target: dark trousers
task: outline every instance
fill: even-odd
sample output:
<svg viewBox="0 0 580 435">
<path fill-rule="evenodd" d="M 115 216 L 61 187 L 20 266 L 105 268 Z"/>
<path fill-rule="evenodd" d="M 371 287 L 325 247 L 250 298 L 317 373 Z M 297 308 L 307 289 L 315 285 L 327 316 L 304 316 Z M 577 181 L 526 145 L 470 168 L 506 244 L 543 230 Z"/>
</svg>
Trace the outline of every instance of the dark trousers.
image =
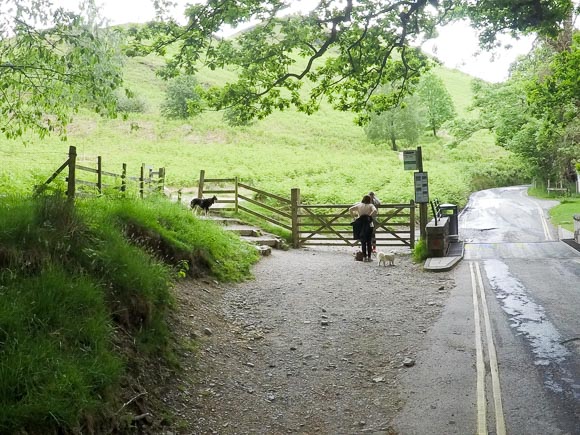
<svg viewBox="0 0 580 435">
<path fill-rule="evenodd" d="M 366 238 L 361 239 L 362 253 L 363 251 L 363 257 L 370 258 L 371 258 L 372 250 L 372 231 L 370 235 L 370 236 Z"/>
</svg>

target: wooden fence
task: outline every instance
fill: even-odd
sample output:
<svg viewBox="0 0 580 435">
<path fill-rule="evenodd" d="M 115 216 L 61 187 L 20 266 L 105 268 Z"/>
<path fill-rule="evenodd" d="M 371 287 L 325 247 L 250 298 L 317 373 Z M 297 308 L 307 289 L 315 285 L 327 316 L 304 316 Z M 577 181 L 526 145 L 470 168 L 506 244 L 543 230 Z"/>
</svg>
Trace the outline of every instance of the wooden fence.
<svg viewBox="0 0 580 435">
<path fill-rule="evenodd" d="M 352 238 L 351 218 L 348 209 L 353 204 L 306 204 L 301 202 L 299 188 L 292 189 L 288 198 L 270 193 L 241 182 L 236 178 L 211 179 L 205 177 L 205 171 L 201 170 L 197 195 L 200 198 L 216 195 L 221 209 L 247 213 L 292 232 L 292 247 L 309 246 L 340 246 L 344 245 L 353 246 L 359 243 Z M 409 204 L 383 204 L 379 206 L 378 224 L 376 228 L 376 246 L 407 246 L 414 249 L 415 239 L 415 204 L 412 200 Z"/>
<path fill-rule="evenodd" d="M 127 177 L 127 165 L 123 162 L 120 174 L 104 171 L 101 156 L 97 156 L 96 166 L 94 168 L 77 164 L 77 158 L 76 147 L 70 145 L 68 158 L 43 184 L 37 187 L 37 190 L 41 190 L 53 181 L 67 168 L 68 172 L 66 179 L 67 185 L 67 197 L 74 200 L 75 196 L 84 195 L 102 194 L 104 189 L 110 188 L 117 189 L 122 192 L 127 192 L 127 183 L 134 182 L 138 187 L 138 191 L 141 198 L 154 191 L 162 192 L 164 187 L 165 175 L 165 169 L 160 167 L 158 171 L 153 171 L 152 168 L 146 168 L 145 164 L 141 165 L 139 177 Z M 92 181 L 80 179 L 78 171 L 91 174 L 94 174 Z M 115 184 L 109 183 L 110 184 L 103 183 L 103 177 L 106 177 Z M 84 186 L 80 192 L 79 186 Z"/>
</svg>

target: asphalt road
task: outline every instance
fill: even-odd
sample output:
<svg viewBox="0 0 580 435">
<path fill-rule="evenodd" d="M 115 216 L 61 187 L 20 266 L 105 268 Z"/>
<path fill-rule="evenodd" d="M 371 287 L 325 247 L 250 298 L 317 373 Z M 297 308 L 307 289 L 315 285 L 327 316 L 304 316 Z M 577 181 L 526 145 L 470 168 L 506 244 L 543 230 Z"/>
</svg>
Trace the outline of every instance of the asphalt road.
<svg viewBox="0 0 580 435">
<path fill-rule="evenodd" d="M 408 394 L 407 404 L 396 420 L 395 427 L 400 434 L 518 434 L 527 435 L 580 434 L 580 253 L 558 239 L 558 231 L 549 223 L 547 210 L 557 203 L 527 197 L 525 186 L 482 191 L 473 195 L 459 219 L 459 236 L 465 243 L 465 257 L 455 270 L 456 287 L 452 292 L 441 318 L 429 333 L 427 344 L 417 357 L 417 366 L 405 373 L 403 382 Z"/>
</svg>

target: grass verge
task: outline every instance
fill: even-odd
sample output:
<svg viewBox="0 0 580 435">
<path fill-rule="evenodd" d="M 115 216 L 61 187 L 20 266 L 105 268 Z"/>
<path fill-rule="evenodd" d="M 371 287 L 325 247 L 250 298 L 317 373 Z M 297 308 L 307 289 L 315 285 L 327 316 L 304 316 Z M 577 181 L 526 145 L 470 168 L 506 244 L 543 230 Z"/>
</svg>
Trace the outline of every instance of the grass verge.
<svg viewBox="0 0 580 435">
<path fill-rule="evenodd" d="M 171 336 L 166 321 L 173 305 L 172 288 L 175 280 L 189 274 L 192 278 L 210 274 L 220 280 L 239 281 L 250 277 L 250 266 L 259 258 L 256 250 L 210 222 L 197 219 L 180 206 L 159 199 L 139 200 L 116 198 L 83 199 L 73 204 L 57 194 L 35 198 L 1 197 L 0 219 L 0 433 L 71 433 L 108 431 L 111 427 L 129 431 L 133 421 L 121 414 L 134 414 L 136 410 L 118 405 L 123 399 L 123 386 L 132 390 L 131 381 L 137 377 L 135 357 L 169 364 L 172 360 Z M 122 407 L 124 413 L 114 412 Z"/>
</svg>

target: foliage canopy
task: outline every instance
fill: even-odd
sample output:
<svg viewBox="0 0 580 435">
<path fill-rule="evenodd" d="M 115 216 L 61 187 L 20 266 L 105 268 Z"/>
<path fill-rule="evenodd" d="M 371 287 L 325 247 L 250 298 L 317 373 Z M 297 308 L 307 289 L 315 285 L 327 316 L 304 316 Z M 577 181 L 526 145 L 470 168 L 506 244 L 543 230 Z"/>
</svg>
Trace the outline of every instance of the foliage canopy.
<svg viewBox="0 0 580 435">
<path fill-rule="evenodd" d="M 49 0 L 2 0 L 0 4 L 3 10 L 0 21 L 0 131 L 8 138 L 21 137 L 26 130 L 31 130 L 42 137 L 54 131 L 64 135 L 72 113 L 84 106 L 89 106 L 99 113 L 110 115 L 115 113 L 116 102 L 115 89 L 122 85 L 121 64 L 114 36 L 102 27 L 102 23 L 96 21 L 96 10 L 92 1 L 85 2 L 81 14 L 72 13 L 61 8 L 54 8 Z"/>
<path fill-rule="evenodd" d="M 480 116 L 478 122 L 463 125 L 463 133 L 468 135 L 481 128 L 491 129 L 495 134 L 497 143 L 523 157 L 533 171 L 543 179 L 575 181 L 576 175 L 574 164 L 580 157 L 580 90 L 579 86 L 580 56 L 580 33 L 576 32 L 566 41 L 545 41 L 536 47 L 528 57 L 519 61 L 513 68 L 512 75 L 507 82 L 500 84 L 487 84 L 480 81 L 475 83 L 474 92 L 475 96 L 474 107 L 479 108 Z"/>
<path fill-rule="evenodd" d="M 483 45 L 493 46 L 497 33 L 535 31 L 543 35 L 555 34 L 572 7 L 570 0 L 490 0 L 483 1 L 451 0 L 399 0 L 321 1 L 306 16 L 284 15 L 285 10 L 292 2 L 279 0 L 258 1 L 248 0 L 233 2 L 225 0 L 211 0 L 201 4 L 190 5 L 186 10 L 187 24 L 182 27 L 172 20 L 152 23 L 145 29 L 132 29 L 133 40 L 128 50 L 130 54 L 143 54 L 153 51 L 164 54 L 169 46 L 177 47 L 177 52 L 167 64 L 164 74 L 168 78 L 181 73 L 194 74 L 201 65 L 211 69 L 230 68 L 236 72 L 236 79 L 223 86 L 210 88 L 204 94 L 210 106 L 217 109 L 244 108 L 239 111 L 247 120 L 266 117 L 274 110 L 284 110 L 292 106 L 305 113 L 316 111 L 322 98 L 326 98 L 337 110 L 358 112 L 361 124 L 369 119 L 368 104 L 377 113 L 396 105 L 429 67 L 428 59 L 416 48 L 419 42 L 434 35 L 436 26 L 458 18 L 469 17 L 481 31 Z M 234 41 L 216 36 L 225 25 L 235 28 L 249 23 L 255 26 L 240 33 Z M 389 98 L 374 99 L 374 91 L 388 84 L 392 90 Z"/>
</svg>

